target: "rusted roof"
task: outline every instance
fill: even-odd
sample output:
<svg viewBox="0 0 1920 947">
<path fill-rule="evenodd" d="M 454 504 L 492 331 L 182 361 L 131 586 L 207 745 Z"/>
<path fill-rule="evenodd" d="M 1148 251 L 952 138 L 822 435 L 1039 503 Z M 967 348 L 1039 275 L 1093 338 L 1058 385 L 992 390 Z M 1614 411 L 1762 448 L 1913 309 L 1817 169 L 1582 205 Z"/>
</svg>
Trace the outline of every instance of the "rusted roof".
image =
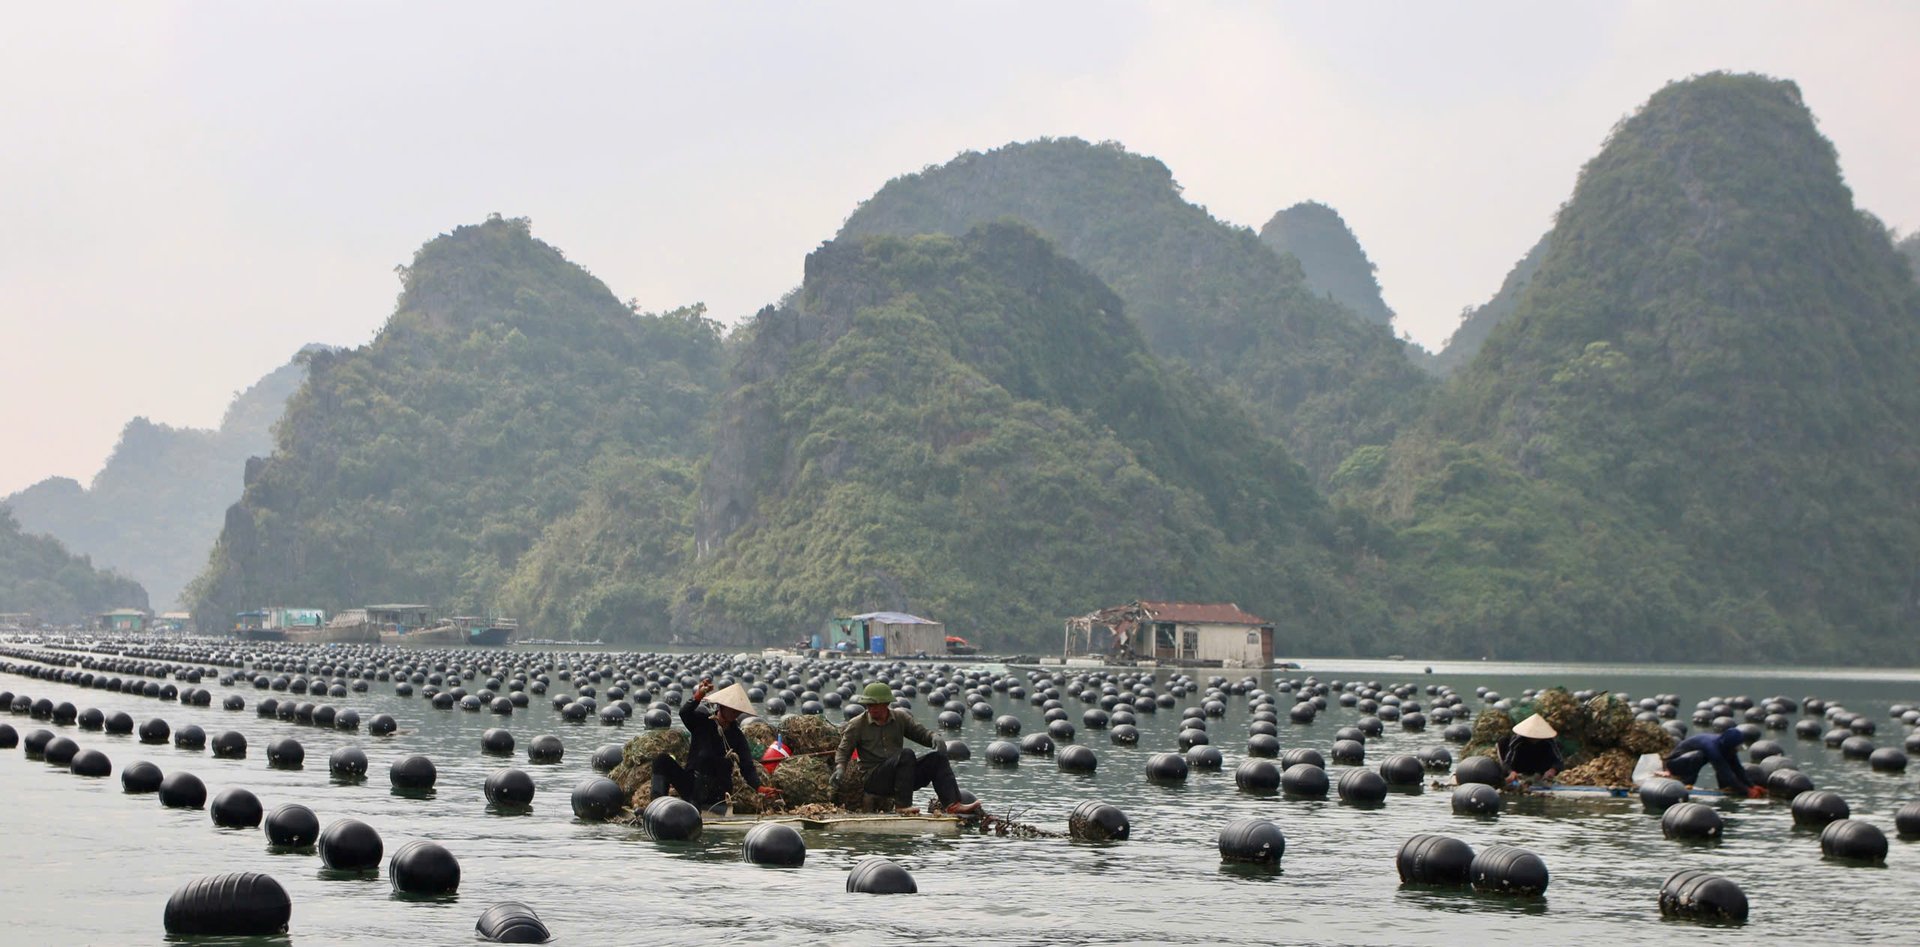
<svg viewBox="0 0 1920 947">
<path fill-rule="evenodd" d="M 1270 624 L 1266 620 L 1243 610 L 1234 603 L 1193 603 L 1141 601 L 1141 605 L 1151 614 L 1154 620 L 1165 622 L 1262 625 Z"/>
</svg>

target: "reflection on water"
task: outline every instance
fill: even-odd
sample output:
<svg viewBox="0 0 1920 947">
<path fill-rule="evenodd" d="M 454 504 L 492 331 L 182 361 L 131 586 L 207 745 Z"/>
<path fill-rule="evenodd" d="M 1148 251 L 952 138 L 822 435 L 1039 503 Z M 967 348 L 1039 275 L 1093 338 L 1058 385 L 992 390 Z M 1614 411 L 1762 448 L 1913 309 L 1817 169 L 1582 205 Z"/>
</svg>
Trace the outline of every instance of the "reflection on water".
<svg viewBox="0 0 1920 947">
<path fill-rule="evenodd" d="M 1629 799 L 1514 798 L 1500 817 L 1453 816 L 1448 792 L 1392 793 L 1380 808 L 1239 793 L 1231 773 L 1245 751 L 1247 703 L 1236 696 L 1208 727 L 1226 765 L 1170 786 L 1145 782 L 1146 758 L 1174 748 L 1180 709 L 1138 715 L 1139 745 L 1112 746 L 1105 731 L 1081 728 L 1078 698 L 1065 699 L 1078 741 L 1100 756 L 1096 773 L 1063 774 L 1048 757 L 1025 756 L 1012 769 L 985 765 L 993 724 L 968 717 L 960 732 L 975 756 L 955 766 L 961 781 L 998 812 L 1062 832 L 1068 812 L 1083 798 L 1115 803 L 1131 817 L 1133 838 L 1119 844 L 972 836 L 946 839 L 809 833 L 805 867 L 780 871 L 743 863 L 739 836 L 713 831 L 696 843 L 656 844 L 634 827 L 576 822 L 567 801 L 594 748 L 640 730 L 561 720 L 550 704 L 567 682 L 508 717 L 435 708 L 382 682 L 335 704 L 396 715 L 403 730 L 389 737 L 337 733 L 253 714 L 260 691 L 215 686 L 210 709 L 0 675 L 5 690 L 218 731 L 236 729 L 257 747 L 283 735 L 303 742 L 312 761 L 349 742 L 366 749 L 374 776 L 336 781 L 323 766 L 270 770 L 262 759 L 233 760 L 0 714 L 22 732 L 43 726 L 108 753 L 118 770 L 139 759 L 202 776 L 211 796 L 229 785 L 250 788 L 267 806 L 300 801 L 326 821 L 356 817 L 380 830 L 389 854 L 411 839 L 434 838 L 460 857 L 464 877 L 458 897 L 424 902 L 393 898 L 384 876 L 329 873 L 310 855 L 269 852 L 258 833 L 215 831 L 205 811 L 162 810 L 151 796 L 122 795 L 117 778 L 83 781 L 13 750 L 0 754 L 0 833 L 12 858 L 4 886 L 10 943 L 148 943 L 160 940 L 160 910 L 173 889 L 195 874 L 258 870 L 279 878 L 295 902 L 292 937 L 264 943 L 402 945 L 467 942 L 484 907 L 509 898 L 532 904 L 564 943 L 711 943 L 734 937 L 776 942 L 1032 944 L 1113 943 L 1643 943 L 1656 939 L 1743 945 L 1761 937 L 1789 942 L 1911 942 L 1920 917 L 1910 895 L 1920 877 L 1920 843 L 1895 841 L 1885 870 L 1823 861 L 1815 834 L 1796 830 L 1784 803 L 1719 801 L 1727 826 L 1723 841 L 1706 847 L 1664 840 L 1658 818 Z M 1885 716 L 1889 703 L 1920 701 L 1920 671 L 1778 668 L 1668 668 L 1441 662 L 1325 661 L 1284 676 L 1450 685 L 1470 697 L 1477 684 L 1515 696 L 1525 686 L 1604 688 L 1637 696 L 1672 691 L 1690 703 L 1714 695 L 1821 695 L 1877 719 L 1879 745 L 1899 745 L 1907 730 Z M 1553 874 L 1546 898 L 1513 900 L 1398 885 L 1393 855 L 1410 834 L 1447 832 L 1477 848 L 1506 842 L 1539 853 Z M 1892 812 L 1919 794 L 1909 776 L 1879 774 L 1791 731 L 1773 735 L 1815 780 L 1893 836 Z M 1661 922 L 1655 900 L 1661 880 L 1680 868 L 1706 868 L 1738 880 L 1754 905 L 1745 929 Z M 1218 828 L 1235 817 L 1273 818 L 1288 836 L 1280 871 L 1221 864 L 1215 845 Z M 922 894 L 883 903 L 843 892 L 846 871 L 867 854 L 885 854 L 915 873 Z M 479 733 L 493 725 L 511 728 L 520 747 L 539 733 L 559 734 L 568 747 L 560 766 L 482 755 Z M 530 772 L 538 788 L 531 810 L 492 810 L 481 792 L 485 776 L 505 764 Z M 432 758 L 440 773 L 431 793 L 394 792 L 381 768 L 415 752 Z M 1280 744 L 1328 749 L 1334 731 L 1359 715 L 1334 705 L 1311 725 L 1279 724 Z M 1439 743 L 1439 726 L 1419 735 L 1390 727 L 1366 747 L 1369 762 Z M 1029 733 L 1044 728 L 1037 707 L 994 694 L 995 714 L 1015 713 Z M 248 700 L 244 711 L 219 709 L 228 692 Z"/>
</svg>

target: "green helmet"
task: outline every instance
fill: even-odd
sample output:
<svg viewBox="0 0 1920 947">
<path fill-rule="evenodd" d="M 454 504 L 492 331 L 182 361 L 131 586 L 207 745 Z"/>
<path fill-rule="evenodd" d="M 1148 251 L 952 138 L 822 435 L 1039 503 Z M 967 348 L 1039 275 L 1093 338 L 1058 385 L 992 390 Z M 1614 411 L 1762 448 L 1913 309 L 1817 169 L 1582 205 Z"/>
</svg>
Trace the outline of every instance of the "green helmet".
<svg viewBox="0 0 1920 947">
<path fill-rule="evenodd" d="M 861 694 L 853 699 L 855 703 L 868 706 L 875 705 L 890 705 L 894 698 L 891 688 L 886 682 L 875 682 L 867 685 Z"/>
</svg>

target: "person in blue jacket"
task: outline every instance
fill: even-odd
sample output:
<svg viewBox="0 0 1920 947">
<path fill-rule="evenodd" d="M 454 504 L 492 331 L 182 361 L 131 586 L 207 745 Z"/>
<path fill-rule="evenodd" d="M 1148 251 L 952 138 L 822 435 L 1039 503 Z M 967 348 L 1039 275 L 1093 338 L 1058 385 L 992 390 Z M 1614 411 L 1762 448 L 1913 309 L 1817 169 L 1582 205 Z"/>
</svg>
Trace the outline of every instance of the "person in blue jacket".
<svg viewBox="0 0 1920 947">
<path fill-rule="evenodd" d="M 1669 775 L 1690 786 L 1694 785 L 1702 769 L 1711 763 L 1722 791 L 1732 795 L 1741 793 L 1753 799 L 1765 795 L 1765 789 L 1749 783 L 1738 755 L 1747 738 L 1739 728 L 1730 728 L 1717 734 L 1701 733 L 1687 738 L 1674 747 L 1665 760 L 1666 770 Z"/>
</svg>

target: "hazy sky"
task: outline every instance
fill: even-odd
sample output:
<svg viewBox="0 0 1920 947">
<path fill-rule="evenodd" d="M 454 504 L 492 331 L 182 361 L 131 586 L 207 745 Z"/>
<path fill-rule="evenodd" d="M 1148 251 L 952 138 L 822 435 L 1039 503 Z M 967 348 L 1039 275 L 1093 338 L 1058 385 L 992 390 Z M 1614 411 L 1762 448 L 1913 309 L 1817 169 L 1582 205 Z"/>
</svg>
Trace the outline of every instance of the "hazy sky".
<svg viewBox="0 0 1920 947">
<path fill-rule="evenodd" d="M 1718 68 L 1795 78 L 1837 149 L 1859 204 L 1904 230 L 1920 227 L 1919 3 L 1037 4 L 463 3 L 10 3 L 0 47 L 0 326 L 6 348 L 0 386 L 0 496 L 54 473 L 90 480 L 128 418 L 211 427 L 232 395 L 309 342 L 365 344 L 389 315 L 398 286 L 393 272 L 425 239 L 493 212 L 533 218 L 535 232 L 648 310 L 702 301 L 733 323 L 799 282 L 803 257 L 888 178 L 974 150 L 1049 134 L 1116 140 L 1166 162 L 1191 198 L 1228 222 L 1257 228 L 1280 207 L 1313 198 L 1338 208 L 1371 254 L 1401 329 L 1434 348 L 1538 237 L 1611 126 L 1668 80 Z"/>
</svg>

